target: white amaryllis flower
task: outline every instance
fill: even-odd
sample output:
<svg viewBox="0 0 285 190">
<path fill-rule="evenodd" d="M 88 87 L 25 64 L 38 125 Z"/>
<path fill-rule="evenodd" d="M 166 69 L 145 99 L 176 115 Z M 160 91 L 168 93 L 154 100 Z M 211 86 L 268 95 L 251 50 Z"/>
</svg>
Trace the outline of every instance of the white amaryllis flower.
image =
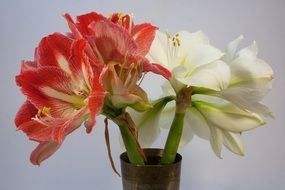
<svg viewBox="0 0 285 190">
<path fill-rule="evenodd" d="M 190 33 L 183 31 L 176 34 L 172 38 L 170 35 L 157 32 L 156 37 L 149 52 L 148 57 L 151 61 L 162 65 L 173 72 L 173 76 L 169 83 L 165 84 L 163 88 L 164 92 L 164 96 L 170 95 L 174 95 L 182 88 L 186 86 L 191 86 L 194 88 L 192 98 L 192 103 L 188 108 L 185 115 L 183 132 L 180 145 L 184 145 L 190 141 L 194 134 L 204 139 L 208 139 L 210 142 L 214 151 L 218 157 L 221 157 L 221 149 L 223 144 L 230 150 L 235 153 L 240 155 L 244 154 L 241 136 L 242 131 L 250 130 L 264 124 L 264 120 L 260 116 L 246 108 L 251 104 L 238 104 L 238 98 L 231 95 L 234 90 L 239 91 L 239 88 L 246 88 L 244 81 L 252 80 L 253 76 L 257 76 L 259 71 L 255 71 L 254 75 L 251 72 L 260 68 L 255 64 L 250 65 L 248 73 L 250 73 L 247 78 L 245 77 L 246 71 L 246 64 L 243 60 L 250 59 L 247 48 L 238 54 L 243 55 L 240 61 L 243 65 L 242 75 L 239 70 L 238 60 L 235 55 L 235 42 L 229 45 L 228 51 L 225 55 L 220 51 L 209 45 L 208 39 L 202 32 Z M 162 110 L 159 126 L 165 128 L 169 128 L 175 113 L 175 104 L 169 103 L 163 111 Z M 157 121 L 156 119 L 156 125 L 148 126 L 144 126 L 140 125 L 141 130 L 144 127 L 154 130 L 148 130 L 139 134 L 141 139 L 150 135 L 153 131 L 158 131 L 156 127 Z M 266 69 L 263 63 L 260 75 L 263 77 Z M 256 92 L 265 84 L 259 84 L 262 86 L 256 86 Z M 247 83 L 247 85 L 257 82 L 256 80 L 252 83 Z M 251 57 L 252 60 L 258 60 L 255 58 Z M 148 125 L 154 124 L 149 122 Z M 230 64 L 226 63 L 233 62 Z"/>
<path fill-rule="evenodd" d="M 221 90 L 227 86 L 230 76 L 230 71 L 228 65 L 219 59 L 223 56 L 223 53 L 219 50 L 210 45 L 207 36 L 203 32 L 199 31 L 194 33 L 190 33 L 186 31 L 177 32 L 172 38 L 169 34 L 157 31 L 156 36 L 153 42 L 147 57 L 151 61 L 160 64 L 172 72 L 173 76 L 171 80 L 170 80 L 174 88 L 177 92 L 181 86 L 176 81 L 189 86 L 202 87 L 214 90 Z"/>
<path fill-rule="evenodd" d="M 253 42 L 250 46 L 243 49 L 236 53 L 238 45 L 243 38 L 242 35 L 235 40 L 229 43 L 226 50 L 226 53 L 222 59 L 229 65 L 231 73 L 231 77 L 230 82 L 228 87 L 217 94 L 230 101 L 234 103 L 243 109 L 252 111 L 265 116 L 269 116 L 273 117 L 272 112 L 264 105 L 260 103 L 260 102 L 272 87 L 272 79 L 274 78 L 274 74 L 272 68 L 263 60 L 258 58 L 257 55 L 258 48 L 256 42 Z"/>
<path fill-rule="evenodd" d="M 255 128 L 266 123 L 260 116 L 255 113 L 248 111 L 242 109 L 227 100 L 215 96 L 200 94 L 194 94 L 192 97 L 192 105 L 188 107 L 185 115 L 183 131 L 180 144 L 181 147 L 189 143 L 193 136 L 196 135 L 203 139 L 209 140 L 214 151 L 217 156 L 221 158 L 221 149 L 223 144 L 231 151 L 236 154 L 243 155 L 244 151 L 241 137 L 241 133 Z M 161 115 L 159 127 L 164 128 L 169 128 L 169 123 L 171 123 L 175 113 L 175 104 L 168 104 Z M 165 84 L 163 87 L 165 94 L 170 95 L 175 93 L 169 84 Z"/>
<path fill-rule="evenodd" d="M 224 55 L 221 51 L 211 46 L 207 37 L 203 32 L 199 31 L 194 33 L 190 33 L 186 31 L 177 32 L 172 38 L 168 33 L 161 33 L 160 31 L 156 31 L 156 35 L 151 47 L 146 57 L 152 62 L 160 64 L 172 72 L 173 76 L 170 80 L 176 92 L 187 85 L 209 88 L 215 90 L 220 90 L 227 86 L 230 76 L 230 71 L 226 63 L 218 60 Z M 154 109 L 141 113 L 130 109 L 128 110 L 135 122 L 139 132 L 139 142 L 144 147 L 150 146 L 155 140 L 159 136 L 160 130 L 158 125 L 161 112 L 167 102 L 162 106 L 158 107 L 154 105 Z M 169 118 L 173 120 L 173 117 Z M 171 120 L 169 124 L 171 124 Z"/>
</svg>

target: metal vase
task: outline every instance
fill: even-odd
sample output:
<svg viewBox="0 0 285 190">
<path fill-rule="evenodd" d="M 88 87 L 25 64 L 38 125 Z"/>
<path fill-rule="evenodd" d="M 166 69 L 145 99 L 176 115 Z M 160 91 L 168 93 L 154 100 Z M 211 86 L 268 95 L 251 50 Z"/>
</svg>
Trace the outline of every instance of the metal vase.
<svg viewBox="0 0 285 190">
<path fill-rule="evenodd" d="M 181 168 L 182 156 L 177 153 L 175 163 L 167 165 L 160 165 L 160 160 L 162 156 L 163 150 L 161 149 L 144 149 L 144 152 L 147 158 L 147 163 L 143 166 L 134 165 L 129 162 L 128 157 L 126 152 L 122 153 L 120 157 L 121 163 L 121 172 L 122 178 L 123 190 L 179 190 Z"/>
</svg>

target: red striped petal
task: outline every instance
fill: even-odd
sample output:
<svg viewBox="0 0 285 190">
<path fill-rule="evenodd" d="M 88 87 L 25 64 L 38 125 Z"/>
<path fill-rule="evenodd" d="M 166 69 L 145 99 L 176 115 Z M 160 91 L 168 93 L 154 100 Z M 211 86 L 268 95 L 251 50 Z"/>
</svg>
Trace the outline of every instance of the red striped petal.
<svg viewBox="0 0 285 190">
<path fill-rule="evenodd" d="M 18 126 L 18 129 L 23 131 L 31 140 L 40 141 L 55 141 L 59 143 L 61 143 L 65 137 L 67 135 L 71 132 L 80 127 L 85 118 L 81 117 L 86 113 L 86 108 L 84 108 L 74 113 L 70 113 L 70 115 L 65 117 L 60 117 L 56 118 L 49 115 L 38 116 L 38 118 L 34 118 L 27 122 L 25 122 Z"/>
<path fill-rule="evenodd" d="M 30 120 L 32 121 L 26 122 L 24 123 L 19 126 L 18 129 L 23 131 L 31 140 L 40 141 L 46 141 L 53 140 L 59 142 L 63 141 L 62 140 L 63 130 L 62 132 L 62 127 L 60 127 L 56 126 L 56 122 L 52 127 L 44 125 L 35 120 Z"/>
<path fill-rule="evenodd" d="M 143 61 L 142 68 L 144 72 L 148 72 L 150 71 L 157 74 L 161 75 L 167 79 L 171 78 L 172 75 L 170 71 L 162 66 L 158 64 L 154 64 L 154 63 L 152 64 L 147 61 L 145 61 L 144 63 Z"/>
<path fill-rule="evenodd" d="M 82 115 L 86 112 L 86 109 L 82 109 L 79 111 L 70 119 L 69 126 L 64 128 L 63 134 L 61 141 L 47 140 L 49 141 L 39 141 L 40 143 L 32 153 L 31 152 L 30 161 L 35 165 L 40 165 L 40 163 L 50 157 L 61 145 L 66 136 L 81 126 L 81 124 L 83 121 Z"/>
<path fill-rule="evenodd" d="M 99 81 L 99 77 L 95 77 L 93 81 L 93 85 L 91 95 L 90 93 L 88 105 L 91 117 L 91 119 L 90 121 L 85 123 L 86 131 L 88 133 L 89 133 L 93 130 L 92 129 L 96 122 L 96 116 L 101 110 L 104 104 L 105 92 L 102 86 Z"/>
<path fill-rule="evenodd" d="M 103 63 L 107 63 L 112 60 L 113 61 L 117 61 L 124 62 L 124 58 L 128 55 L 136 55 L 137 53 L 137 45 L 128 32 L 127 32 L 121 27 L 112 23 L 109 21 L 98 21 L 100 22 L 92 23 L 90 26 L 91 29 L 96 32 L 90 39 L 91 46 L 95 49 L 96 52 L 98 57 L 101 57 Z"/>
<path fill-rule="evenodd" d="M 17 76 L 16 75 L 16 79 L 17 85 L 23 88 L 27 86 L 32 86 L 38 89 L 40 89 L 44 87 L 50 87 L 58 91 L 63 92 L 67 94 L 72 94 L 72 82 L 69 76 L 63 71 L 59 68 L 53 67 L 41 67 L 36 70 L 32 70 L 24 72 Z"/>
<path fill-rule="evenodd" d="M 150 48 L 155 36 L 155 32 L 157 28 L 157 27 L 150 25 L 152 24 L 146 23 L 142 23 L 144 24 L 135 25 L 132 30 L 131 33 L 131 34 L 136 42 L 138 47 L 139 52 L 144 56 L 147 54 Z"/>
<path fill-rule="evenodd" d="M 14 123 L 15 122 L 17 128 L 22 124 L 26 122 L 27 122 L 31 121 L 31 117 L 32 118 L 36 115 L 38 111 L 36 107 L 28 101 L 26 101 L 20 108 L 17 113 L 15 117 Z"/>
<path fill-rule="evenodd" d="M 66 60 L 68 60 L 70 56 L 70 50 L 72 42 L 72 39 L 71 39 L 66 36 L 59 33 L 55 33 L 53 34 L 48 36 L 42 39 L 39 45 L 37 50 L 38 64 L 41 66 L 60 66 L 60 62 L 59 58 L 62 57 Z"/>
<path fill-rule="evenodd" d="M 86 57 L 85 59 L 84 49 L 86 46 L 86 41 L 83 39 L 79 39 L 81 40 L 77 40 L 72 44 L 71 51 L 71 56 L 69 60 L 68 59 L 69 66 L 73 76 L 78 77 L 83 77 L 82 74 L 83 70 L 83 66 L 87 67 L 91 66 L 88 63 Z M 84 80 L 84 78 L 81 78 L 81 80 Z M 92 73 L 88 73 L 91 75 L 92 75 Z"/>
<path fill-rule="evenodd" d="M 61 123 L 54 121 L 53 122 L 51 127 L 49 126 L 44 125 L 36 120 L 35 119 L 36 116 L 38 112 L 38 109 L 28 101 L 26 101 L 21 107 L 17 113 L 15 119 L 15 123 L 18 130 L 22 130 L 30 139 L 37 141 L 41 141 L 52 140 L 50 139 L 61 141 L 63 132 L 62 133 L 62 129 L 59 128 L 65 123 L 66 123 L 67 119 L 64 120 L 62 119 Z"/>
<path fill-rule="evenodd" d="M 95 23 L 102 20 L 106 20 L 106 18 L 100 14 L 99 14 L 95 12 L 91 12 L 91 13 L 86 14 L 78 16 L 77 15 L 77 20 L 78 22 L 76 23 L 78 28 L 83 35 L 86 36 L 87 36 L 94 32 L 93 30 L 91 33 L 89 26 L 91 23 L 95 22 Z"/>
<path fill-rule="evenodd" d="M 86 47 L 87 43 L 86 40 L 82 39 L 76 41 L 72 44 L 71 53 L 72 54 L 69 60 L 69 66 L 73 76 L 79 81 L 85 81 L 85 83 L 88 83 L 91 89 L 91 87 L 92 81 L 94 77 L 94 73 L 93 68 L 94 70 L 96 69 L 96 65 L 93 65 L 89 58 L 86 55 L 84 51 Z"/>
<path fill-rule="evenodd" d="M 21 64 L 21 72 L 26 72 L 24 71 L 32 70 L 37 68 L 37 62 L 35 61 L 22 61 Z"/>
<path fill-rule="evenodd" d="M 82 35 L 78 29 L 76 24 L 74 22 L 69 14 L 65 14 L 64 16 L 67 22 L 69 27 L 72 32 L 72 36 L 73 35 L 75 39 L 84 39 L 83 35 Z M 90 58 L 90 63 L 94 66 L 92 67 L 97 67 L 99 66 L 99 62 L 96 57 L 89 43 L 86 43 L 85 46 L 85 51 L 89 58 Z M 81 41 L 80 43 L 82 43 Z"/>
<path fill-rule="evenodd" d="M 35 165 L 40 165 L 42 161 L 46 160 L 48 158 L 55 152 L 56 152 L 61 145 L 61 144 L 58 143 L 53 141 L 48 141 L 44 142 L 41 142 L 31 154 L 30 159 L 31 163 Z"/>
<path fill-rule="evenodd" d="M 79 39 L 83 38 L 82 34 L 81 34 L 73 20 L 71 16 L 67 13 L 65 15 L 64 13 L 64 18 L 65 18 L 71 31 L 73 36 L 75 39 Z"/>
<path fill-rule="evenodd" d="M 17 85 L 21 87 L 22 92 L 26 95 L 28 99 L 33 105 L 39 109 L 46 107 L 51 107 L 53 112 L 58 112 L 58 108 L 63 112 L 62 108 L 69 109 L 72 105 L 70 102 L 62 100 L 58 100 L 54 98 L 49 96 L 43 89 L 47 88 L 53 89 L 58 92 L 68 95 L 73 95 L 72 87 L 72 83 L 70 79 L 65 72 L 58 68 L 54 67 L 40 67 L 40 69 L 27 71 L 16 76 Z"/>
</svg>

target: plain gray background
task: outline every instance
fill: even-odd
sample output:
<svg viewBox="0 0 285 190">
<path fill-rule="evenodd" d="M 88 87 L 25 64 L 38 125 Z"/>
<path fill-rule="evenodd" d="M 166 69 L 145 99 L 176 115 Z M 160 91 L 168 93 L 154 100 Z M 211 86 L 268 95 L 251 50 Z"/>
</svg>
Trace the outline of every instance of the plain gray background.
<svg viewBox="0 0 285 190">
<path fill-rule="evenodd" d="M 275 80 L 273 88 L 264 101 L 275 112 L 276 120 L 268 119 L 268 124 L 262 127 L 244 134 L 245 157 L 239 157 L 230 153 L 226 150 L 223 151 L 223 160 L 218 159 L 212 151 L 208 142 L 196 138 L 184 149 L 180 151 L 183 155 L 183 166 L 181 186 L 181 190 L 283 190 L 285 185 L 285 137 L 284 93 L 285 71 L 284 67 L 285 45 L 285 1 L 281 0 L 216 0 L 178 1 L 163 0 L 157 1 L 149 0 L 141 1 L 135 0 L 123 1 L 67 0 L 63 1 L 53 0 L 28 0 L 24 1 L 8 0 L 0 0 L 0 56 L 1 60 L 0 79 L 0 109 L 0 190 L 76 190 L 80 189 L 113 190 L 121 189 L 121 179 L 112 172 L 107 156 L 104 140 L 104 129 L 101 117 L 93 133 L 89 135 L 85 134 L 85 130 L 81 128 L 67 138 L 60 150 L 52 157 L 43 163 L 40 167 L 36 167 L 29 163 L 29 156 L 36 144 L 27 140 L 24 134 L 15 130 L 14 123 L 14 115 L 25 98 L 15 84 L 14 77 L 19 71 L 21 59 L 33 59 L 34 49 L 43 36 L 56 31 L 65 33 L 68 29 L 62 14 L 67 12 L 74 16 L 91 11 L 97 11 L 106 15 L 111 12 L 116 11 L 134 13 L 136 24 L 147 20 L 158 26 L 164 31 L 174 32 L 183 29 L 194 31 L 201 29 L 208 35 L 213 45 L 219 48 L 224 49 L 228 42 L 242 34 L 246 37 L 242 45 L 248 45 L 251 41 L 256 40 L 259 46 L 259 56 L 267 61 L 273 68 L 275 72 Z M 158 97 L 160 93 L 160 85 L 163 80 L 159 77 L 149 75 L 144 82 L 145 89 L 150 93 L 152 98 Z M 110 129 L 114 160 L 119 168 L 118 158 L 121 151 L 118 141 L 118 128 L 111 124 Z M 157 147 L 163 144 L 163 137 L 156 143 Z"/>
</svg>

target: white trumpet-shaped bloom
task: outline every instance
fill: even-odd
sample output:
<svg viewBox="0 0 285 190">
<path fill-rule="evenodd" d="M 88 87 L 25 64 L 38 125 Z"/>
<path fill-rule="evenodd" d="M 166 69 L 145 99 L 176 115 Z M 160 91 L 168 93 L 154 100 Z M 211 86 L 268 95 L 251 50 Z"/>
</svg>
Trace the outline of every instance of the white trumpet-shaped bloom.
<svg viewBox="0 0 285 190">
<path fill-rule="evenodd" d="M 219 95 L 234 103 L 243 109 L 252 111 L 265 116 L 269 116 L 273 117 L 272 112 L 264 105 L 260 103 L 260 102 L 269 91 L 272 86 L 272 79 L 274 78 L 274 74 L 272 68 L 263 60 L 258 58 L 257 55 L 258 48 L 256 42 L 253 42 L 250 46 L 243 49 L 237 52 L 237 48 L 240 42 L 244 38 L 241 36 L 235 40 L 230 42 L 226 50 L 226 53 L 222 59 L 229 65 L 231 73 L 231 77 L 230 82 L 228 88 L 222 90 Z"/>
<path fill-rule="evenodd" d="M 221 153 L 222 145 L 224 145 L 231 151 L 236 154 L 243 155 L 244 151 L 241 137 L 241 133 L 255 128 L 266 123 L 258 114 L 244 110 L 227 100 L 215 96 L 200 94 L 196 94 L 192 96 L 192 105 L 188 107 L 185 115 L 183 131 L 180 144 L 181 147 L 190 142 L 194 135 L 210 141 L 213 150 L 218 157 L 221 157 Z M 167 104 L 161 115 L 159 127 L 168 129 L 174 117 L 175 111 L 175 104 Z M 169 93 L 174 94 L 174 91 L 169 84 L 165 84 L 163 87 L 165 93 Z"/>
<path fill-rule="evenodd" d="M 230 71 L 228 65 L 220 60 L 224 54 L 219 50 L 210 45 L 208 39 L 204 33 L 200 31 L 194 33 L 190 33 L 186 31 L 182 31 L 175 34 L 173 37 L 166 33 L 164 34 L 158 31 L 147 56 L 150 61 L 160 64 L 172 72 L 173 76 L 171 81 L 176 91 L 180 88 L 173 82 L 177 80 L 179 82 L 188 86 L 202 87 L 214 90 L 221 90 L 227 86 L 230 78 Z"/>
<path fill-rule="evenodd" d="M 185 31 L 179 32 L 172 37 L 168 34 L 164 34 L 157 31 L 155 39 L 147 56 L 150 61 L 160 64 L 171 71 L 173 76 L 170 81 L 163 85 L 163 96 L 175 95 L 182 87 L 193 87 L 192 102 L 186 110 L 182 137 L 180 142 L 180 146 L 187 144 L 195 135 L 210 141 L 213 150 L 218 157 L 221 157 L 222 144 L 235 154 L 243 155 L 244 151 L 241 136 L 242 132 L 250 130 L 266 123 L 258 114 L 268 115 L 270 113 L 266 107 L 259 103 L 271 86 L 271 81 L 273 77 L 273 71 L 264 61 L 256 57 L 257 51 L 256 43 L 236 53 L 237 46 L 242 37 L 239 38 L 229 44 L 225 53 L 211 46 L 206 36 L 200 31 L 194 33 L 190 33 Z M 148 119 L 145 125 L 139 125 L 139 131 L 145 131 L 139 134 L 140 138 L 145 140 L 149 139 L 148 137 L 158 136 L 159 128 L 169 128 L 174 117 L 175 111 L 175 102 L 171 102 L 164 106 L 159 108 L 164 109 L 156 112 L 161 116 L 159 120 Z M 141 120 L 145 120 L 146 113 L 136 114 L 136 123 L 142 123 Z M 141 130 L 144 128 L 148 130 Z"/>
</svg>

